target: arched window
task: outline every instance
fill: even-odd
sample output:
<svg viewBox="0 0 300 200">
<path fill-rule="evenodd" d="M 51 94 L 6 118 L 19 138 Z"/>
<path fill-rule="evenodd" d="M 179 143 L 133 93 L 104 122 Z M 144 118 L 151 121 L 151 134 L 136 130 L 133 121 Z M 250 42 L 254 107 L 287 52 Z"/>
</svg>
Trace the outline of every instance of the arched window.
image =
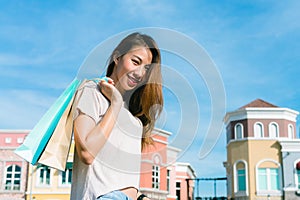
<svg viewBox="0 0 300 200">
<path fill-rule="evenodd" d="M 279 136 L 279 132 L 278 125 L 274 122 L 273 122 L 269 124 L 269 137 L 272 138 L 278 138 Z"/>
<path fill-rule="evenodd" d="M 9 166 L 6 169 L 5 186 L 5 190 L 20 190 L 21 182 L 21 167 L 17 165 L 14 164 Z"/>
<path fill-rule="evenodd" d="M 235 179 L 234 184 L 234 189 L 237 196 L 242 195 L 240 196 L 245 196 L 247 192 L 247 171 L 246 162 L 244 161 L 237 161 L 234 165 L 234 175 Z"/>
<path fill-rule="evenodd" d="M 242 139 L 244 137 L 243 134 L 243 125 L 240 123 L 239 123 L 235 125 L 235 139 Z"/>
<path fill-rule="evenodd" d="M 259 122 L 256 122 L 254 125 L 254 137 L 257 138 L 262 138 L 264 137 L 264 133 L 263 124 Z"/>
<path fill-rule="evenodd" d="M 281 190 L 281 182 L 280 169 L 280 165 L 278 162 L 271 160 L 265 160 L 257 164 L 256 169 L 256 178 L 257 192 L 259 195 L 263 195 L 267 194 L 276 195 L 280 194 Z"/>
<path fill-rule="evenodd" d="M 289 124 L 288 127 L 288 137 L 289 139 L 293 139 L 294 137 L 294 128 L 292 124 Z"/>
</svg>

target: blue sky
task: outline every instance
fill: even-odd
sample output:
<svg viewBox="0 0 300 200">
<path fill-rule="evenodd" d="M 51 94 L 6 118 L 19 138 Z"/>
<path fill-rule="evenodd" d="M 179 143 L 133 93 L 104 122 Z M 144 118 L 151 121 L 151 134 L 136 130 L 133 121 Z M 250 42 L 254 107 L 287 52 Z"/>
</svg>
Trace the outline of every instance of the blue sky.
<svg viewBox="0 0 300 200">
<path fill-rule="evenodd" d="M 261 0 L 243 1 L 220 1 L 216 0 L 182 1 L 173 0 L 159 1 L 142 0 L 138 1 L 127 0 L 121 1 L 26 1 L 9 0 L 0 2 L 0 129 L 31 129 L 47 109 L 76 75 L 79 68 L 87 56 L 98 44 L 119 33 L 134 29 L 148 27 L 158 27 L 175 31 L 189 37 L 203 47 L 213 61 L 222 79 L 226 96 L 226 111 L 232 111 L 258 98 L 262 99 L 281 107 L 286 107 L 300 111 L 300 86 L 299 79 L 300 69 L 299 65 L 300 61 L 300 31 L 299 14 L 300 2 L 296 0 L 280 1 L 265 1 Z M 191 162 L 199 177 L 222 177 L 226 174 L 221 162 L 226 160 L 226 146 L 224 129 L 212 151 L 205 158 L 199 159 L 198 154 L 208 127 L 211 110 L 210 92 L 203 79 L 194 81 L 192 72 L 184 67 L 184 61 L 178 61 L 170 55 L 164 53 L 163 64 L 171 66 L 184 75 L 196 93 L 198 103 L 200 111 L 198 132 L 182 155 L 179 160 L 185 162 Z M 166 103 L 166 120 L 165 127 L 168 131 L 175 132 L 178 128 L 178 111 L 177 106 L 187 102 L 176 102 L 176 98 L 170 98 Z M 200 191 L 201 194 L 213 194 L 213 184 L 206 184 L 205 191 Z M 220 184 L 219 189 L 220 194 L 225 194 L 224 184 Z M 180 41 L 173 41 L 175 46 Z M 299 129 L 299 121 L 296 128 Z"/>
</svg>

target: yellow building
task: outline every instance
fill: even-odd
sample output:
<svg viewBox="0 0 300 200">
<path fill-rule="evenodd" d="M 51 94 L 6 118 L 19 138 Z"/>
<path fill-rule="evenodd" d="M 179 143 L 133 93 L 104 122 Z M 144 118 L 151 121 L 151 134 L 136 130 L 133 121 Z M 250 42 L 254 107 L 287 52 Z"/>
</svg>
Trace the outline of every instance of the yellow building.
<svg viewBox="0 0 300 200">
<path fill-rule="evenodd" d="M 226 113 L 224 120 L 226 126 L 227 140 L 227 161 L 223 163 L 226 168 L 228 184 L 228 199 L 235 199 L 248 200 L 268 199 L 277 200 L 286 199 L 284 195 L 284 186 L 283 161 L 281 149 L 281 141 L 290 141 L 296 138 L 296 118 L 299 113 L 293 110 L 286 108 L 281 108 L 259 99 L 258 99 L 234 111 Z"/>
<path fill-rule="evenodd" d="M 71 183 L 72 173 L 72 166 L 74 151 L 74 144 L 72 144 L 69 155 L 67 165 L 65 171 L 61 171 L 56 169 L 41 165 L 35 166 L 29 165 L 27 185 L 26 196 L 26 200 L 69 200 L 70 198 Z"/>
</svg>

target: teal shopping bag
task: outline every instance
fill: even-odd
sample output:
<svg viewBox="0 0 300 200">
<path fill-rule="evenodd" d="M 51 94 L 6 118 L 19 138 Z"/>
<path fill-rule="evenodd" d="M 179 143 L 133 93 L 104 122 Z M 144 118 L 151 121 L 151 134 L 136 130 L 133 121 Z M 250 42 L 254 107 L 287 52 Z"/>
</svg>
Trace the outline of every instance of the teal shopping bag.
<svg viewBox="0 0 300 200">
<path fill-rule="evenodd" d="M 73 99 L 72 97 L 76 94 L 75 93 L 81 82 L 81 81 L 75 78 L 54 103 L 43 116 L 40 120 L 30 132 L 27 136 L 23 144 L 18 147 L 15 151 L 15 153 L 32 164 L 35 165 L 41 155 L 53 133 L 57 125 L 65 110 Z"/>
</svg>

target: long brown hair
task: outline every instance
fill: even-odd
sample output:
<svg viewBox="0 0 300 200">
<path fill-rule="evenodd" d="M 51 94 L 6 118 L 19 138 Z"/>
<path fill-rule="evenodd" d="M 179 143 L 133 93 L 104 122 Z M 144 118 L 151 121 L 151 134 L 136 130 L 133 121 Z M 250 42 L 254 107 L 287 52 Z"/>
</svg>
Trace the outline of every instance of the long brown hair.
<svg viewBox="0 0 300 200">
<path fill-rule="evenodd" d="M 152 58 L 150 70 L 147 76 L 146 82 L 138 87 L 132 91 L 129 91 L 126 95 L 130 96 L 128 102 L 127 100 L 129 110 L 132 114 L 140 119 L 143 125 L 142 149 L 149 144 L 153 144 L 153 141 L 151 137 L 151 133 L 154 127 L 156 121 L 162 110 L 163 102 L 162 86 L 161 63 L 161 56 L 160 51 L 156 43 L 150 36 L 136 32 L 131 34 L 124 38 L 114 50 L 110 57 L 108 66 L 106 76 L 111 76 L 113 72 L 115 65 L 114 58 L 122 56 L 129 52 L 133 47 L 145 47 L 149 49 L 152 55 Z"/>
</svg>

